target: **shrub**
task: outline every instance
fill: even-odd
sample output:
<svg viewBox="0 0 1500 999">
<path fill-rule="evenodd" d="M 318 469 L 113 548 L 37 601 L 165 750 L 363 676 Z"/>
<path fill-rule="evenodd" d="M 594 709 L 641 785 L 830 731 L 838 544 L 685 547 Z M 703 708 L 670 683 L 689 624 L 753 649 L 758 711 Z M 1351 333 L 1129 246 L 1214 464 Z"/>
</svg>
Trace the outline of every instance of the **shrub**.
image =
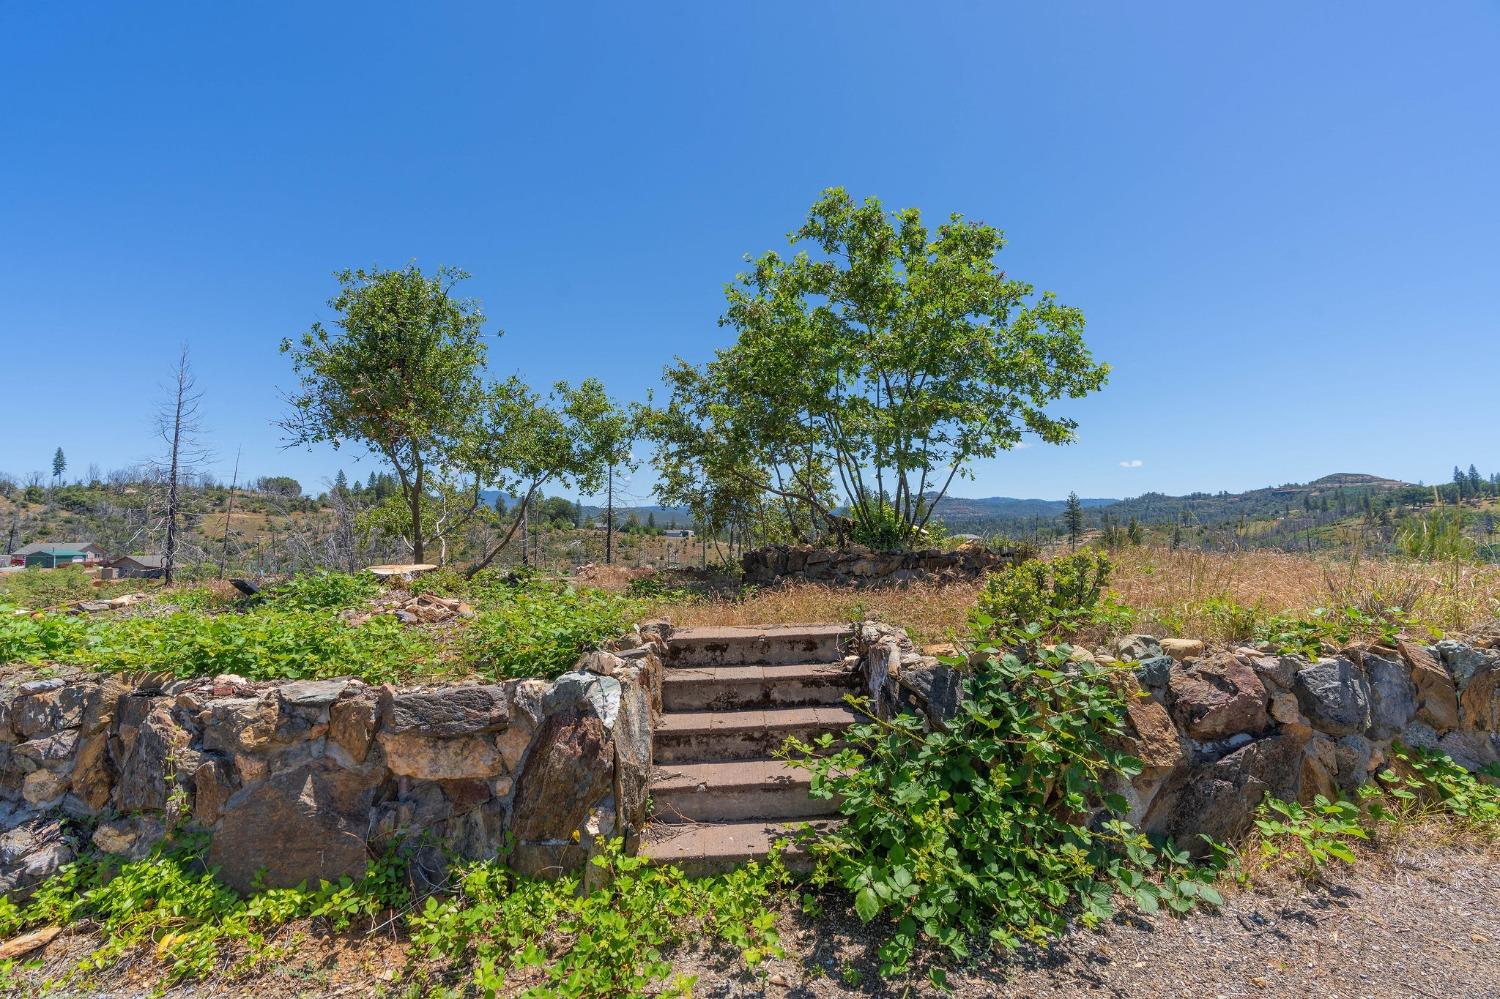
<svg viewBox="0 0 1500 999">
<path fill-rule="evenodd" d="M 1109 556 L 1091 549 L 1085 548 L 1048 562 L 1032 559 L 991 575 L 978 601 L 976 619 L 989 635 L 1033 623 L 1038 624 L 1046 636 L 1072 635 L 1086 627 L 1099 626 L 1114 629 L 1127 627 L 1132 618 L 1131 611 L 1105 592 L 1111 568 Z"/>
<path fill-rule="evenodd" d="M 581 653 L 627 630 L 642 607 L 639 601 L 613 592 L 535 579 L 512 584 L 494 580 L 481 583 L 476 589 L 480 610 L 465 632 L 465 656 L 480 670 L 497 677 L 555 677 L 571 668 Z"/>
<path fill-rule="evenodd" d="M 927 732 L 921 719 L 910 715 L 854 726 L 837 752 L 828 736 L 818 746 L 792 742 L 790 760 L 811 772 L 814 797 L 838 796 L 845 823 L 810 843 L 820 877 L 852 892 L 856 914 L 866 922 L 885 914 L 896 928 L 879 952 L 886 975 L 907 969 L 919 939 L 929 940 L 960 959 L 968 955 L 971 942 L 983 936 L 1006 948 L 1043 943 L 1064 929 L 1074 911 L 1090 926 L 1111 916 L 1115 892 L 1152 911 L 1161 903 L 1183 912 L 1201 900 L 1218 905 L 1211 869 L 1190 867 L 1186 852 L 1158 849 L 1116 816 L 1127 808 L 1124 799 L 1101 792 L 1105 782 L 1139 773 L 1140 762 L 1110 748 L 1108 739 L 1123 732 L 1123 705 L 1103 667 L 1068 661 L 1070 648 L 1044 646 L 1042 626 L 1005 631 L 1001 643 L 1024 654 L 982 643 L 957 715 L 943 728 Z"/>
<path fill-rule="evenodd" d="M 285 610 L 306 611 L 344 610 L 360 604 L 377 594 L 380 589 L 377 579 L 369 573 L 354 574 L 324 571 L 297 575 L 291 579 L 268 589 L 265 594 L 266 605 Z"/>
</svg>

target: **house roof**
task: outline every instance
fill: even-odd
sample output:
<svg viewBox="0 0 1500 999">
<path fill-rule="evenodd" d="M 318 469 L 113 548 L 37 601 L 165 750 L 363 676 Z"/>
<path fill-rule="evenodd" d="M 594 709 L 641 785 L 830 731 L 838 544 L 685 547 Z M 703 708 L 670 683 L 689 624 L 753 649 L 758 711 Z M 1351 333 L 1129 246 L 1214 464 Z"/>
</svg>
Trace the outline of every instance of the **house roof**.
<svg viewBox="0 0 1500 999">
<path fill-rule="evenodd" d="M 37 553 L 60 554 L 83 554 L 87 549 L 100 550 L 98 546 L 92 542 L 84 541 L 70 541 L 66 542 L 36 542 L 23 546 L 11 554 L 18 555 L 27 555 Z"/>
</svg>

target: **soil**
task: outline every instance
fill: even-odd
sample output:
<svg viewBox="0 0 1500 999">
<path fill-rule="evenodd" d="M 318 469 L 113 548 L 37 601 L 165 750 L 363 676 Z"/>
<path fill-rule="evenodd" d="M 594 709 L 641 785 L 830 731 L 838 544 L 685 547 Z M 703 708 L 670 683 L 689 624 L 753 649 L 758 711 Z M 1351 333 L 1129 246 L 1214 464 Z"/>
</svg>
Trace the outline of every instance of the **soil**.
<svg viewBox="0 0 1500 999">
<path fill-rule="evenodd" d="M 986 956 L 973 964 L 949 969 L 950 994 L 959 997 L 1098 997 L 1102 999 L 1232 997 L 1500 999 L 1500 850 L 1419 831 L 1397 843 L 1362 852 L 1357 865 L 1331 870 L 1323 883 L 1308 883 L 1285 872 L 1258 873 L 1253 887 L 1224 888 L 1225 906 L 1219 913 L 1197 912 L 1187 917 L 1125 915 L 1098 931 L 1076 930 L 1044 952 Z M 92 990 L 59 990 L 48 994 L 126 999 L 155 995 L 179 999 L 240 996 L 266 998 L 410 995 L 405 981 L 406 945 L 387 925 L 372 935 L 321 936 L 307 925 L 286 927 L 275 935 L 288 950 L 248 977 L 168 986 L 148 954 L 106 973 Z M 815 920 L 789 908 L 778 921 L 787 957 L 767 962 L 752 973 L 724 948 L 675 954 L 676 972 L 698 976 L 692 994 L 700 999 L 939 996 L 920 969 L 902 981 L 882 981 L 875 957 L 881 934 L 838 913 L 831 898 L 825 915 Z M 28 960 L 40 965 L 3 984 L 7 995 L 30 995 L 43 975 L 57 975 L 92 949 L 90 934 L 69 930 Z"/>
</svg>

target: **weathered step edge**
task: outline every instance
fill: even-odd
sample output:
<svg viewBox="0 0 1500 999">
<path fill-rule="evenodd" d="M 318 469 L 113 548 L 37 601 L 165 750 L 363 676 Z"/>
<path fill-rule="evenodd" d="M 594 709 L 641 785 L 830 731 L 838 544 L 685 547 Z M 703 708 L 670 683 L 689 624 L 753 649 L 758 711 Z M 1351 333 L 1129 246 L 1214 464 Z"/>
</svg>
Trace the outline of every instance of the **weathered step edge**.
<svg viewBox="0 0 1500 999">
<path fill-rule="evenodd" d="M 851 626 L 840 624 L 808 624 L 810 625 L 690 627 L 675 630 L 668 639 L 668 664 L 705 666 L 747 664 L 783 664 L 840 661 L 852 635 Z"/>
<path fill-rule="evenodd" d="M 840 705 L 846 696 L 858 689 L 858 676 L 841 663 L 807 663 L 782 665 L 684 666 L 665 671 L 662 686 L 662 706 L 667 712 L 783 706 Z"/>
<path fill-rule="evenodd" d="M 803 819 L 836 814 L 839 802 L 830 798 L 813 798 L 810 793 L 811 777 L 807 771 L 776 760 L 748 760 L 743 761 L 679 764 L 658 767 L 650 788 L 654 809 L 654 821 L 659 823 L 708 822 Z"/>
<path fill-rule="evenodd" d="M 726 711 L 677 712 L 663 714 L 658 721 L 654 737 L 654 758 L 658 764 L 700 761 L 722 761 L 760 759 L 772 756 L 790 735 L 808 741 L 823 733 L 838 734 L 858 720 L 852 710 L 843 707 L 820 706 Z"/>
<path fill-rule="evenodd" d="M 786 868 L 795 873 L 808 873 L 815 865 L 812 856 L 797 842 L 797 832 L 803 825 L 799 822 L 750 821 L 652 827 L 659 838 L 650 839 L 643 847 L 644 854 L 653 863 L 674 865 L 691 877 L 704 877 L 726 873 L 752 860 L 765 861 L 776 840 L 785 839 L 790 843 L 782 855 Z M 836 819 L 810 822 L 812 829 L 827 829 Z"/>
</svg>

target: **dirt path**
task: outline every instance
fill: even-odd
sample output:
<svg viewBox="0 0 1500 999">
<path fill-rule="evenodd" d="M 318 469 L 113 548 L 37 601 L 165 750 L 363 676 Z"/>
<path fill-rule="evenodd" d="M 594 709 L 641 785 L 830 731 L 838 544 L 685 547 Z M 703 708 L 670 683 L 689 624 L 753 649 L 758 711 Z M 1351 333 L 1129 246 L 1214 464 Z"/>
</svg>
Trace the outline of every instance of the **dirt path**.
<svg viewBox="0 0 1500 999">
<path fill-rule="evenodd" d="M 1127 999 L 1265 997 L 1487 999 L 1500 998 L 1500 858 L 1465 846 L 1414 842 L 1363 857 L 1357 866 L 1337 872 L 1330 887 L 1313 889 L 1286 878 L 1267 879 L 1255 888 L 1227 892 L 1224 912 L 1177 919 L 1162 915 L 1118 921 L 1100 932 L 1076 931 L 1045 954 L 987 960 L 949 973 L 957 997 L 1036 997 L 1093 996 Z M 775 962 L 761 981 L 700 956 L 679 960 L 679 970 L 699 975 L 696 997 L 828 997 L 901 995 L 906 983 L 879 981 L 869 932 L 858 924 L 827 920 L 814 922 L 798 915 L 783 920 L 788 958 Z M 911 995 L 939 994 L 918 977 Z"/>
</svg>

